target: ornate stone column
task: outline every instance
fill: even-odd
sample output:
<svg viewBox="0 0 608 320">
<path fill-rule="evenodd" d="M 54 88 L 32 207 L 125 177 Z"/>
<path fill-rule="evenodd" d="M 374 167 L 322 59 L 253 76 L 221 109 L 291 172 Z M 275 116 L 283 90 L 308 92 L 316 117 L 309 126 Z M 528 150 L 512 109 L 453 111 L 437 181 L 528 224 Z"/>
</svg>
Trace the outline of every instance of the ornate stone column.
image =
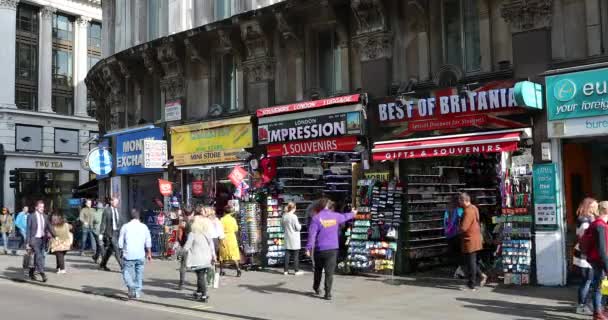
<svg viewBox="0 0 608 320">
<path fill-rule="evenodd" d="M 271 42 L 268 36 L 264 31 L 258 20 L 249 20 L 240 24 L 241 32 L 241 37 L 246 49 L 246 56 L 242 64 L 242 69 L 245 78 L 247 89 L 247 107 L 251 111 L 274 104 L 274 88 L 275 66 L 275 59 L 271 55 Z"/>
<path fill-rule="evenodd" d="M 157 58 L 160 64 L 164 74 L 160 81 L 160 86 L 164 96 L 163 102 L 180 101 L 182 109 L 181 114 L 183 115 L 186 108 L 184 78 L 182 54 L 178 53 L 178 48 L 176 43 L 172 39 L 168 39 L 164 44 L 157 48 Z M 160 107 L 164 110 L 164 104 Z M 162 118 L 166 121 L 163 113 Z"/>
<path fill-rule="evenodd" d="M 385 9 L 381 0 L 352 0 L 351 5 L 357 24 L 357 31 L 352 40 L 358 48 L 361 63 L 362 89 L 374 96 L 380 97 L 386 95 L 392 80 L 392 59 L 393 35 L 390 31 L 385 17 Z"/>
<path fill-rule="evenodd" d="M 86 106 L 87 108 L 87 89 L 84 80 L 86 77 L 88 70 L 88 37 L 87 39 L 88 28 L 91 18 L 87 17 L 79 17 L 76 21 L 75 27 L 74 60 L 74 89 L 75 87 L 74 98 L 75 110 L 74 115 L 83 117 L 87 116 Z"/>
<path fill-rule="evenodd" d="M 38 87 L 38 111 L 52 113 L 52 78 L 53 74 L 52 69 L 52 17 L 57 8 L 46 6 L 40 9 L 39 40 L 38 76 L 39 80 Z"/>
<path fill-rule="evenodd" d="M 0 79 L 0 107 L 5 108 L 15 108 L 15 67 L 16 33 L 16 10 L 19 0 L 0 0 L 0 20 L 3 24 L 2 32 L 0 32 L 0 43 L 3 43 L 0 47 L 0 56 L 3 57 L 3 69 L 6 71 Z"/>
</svg>

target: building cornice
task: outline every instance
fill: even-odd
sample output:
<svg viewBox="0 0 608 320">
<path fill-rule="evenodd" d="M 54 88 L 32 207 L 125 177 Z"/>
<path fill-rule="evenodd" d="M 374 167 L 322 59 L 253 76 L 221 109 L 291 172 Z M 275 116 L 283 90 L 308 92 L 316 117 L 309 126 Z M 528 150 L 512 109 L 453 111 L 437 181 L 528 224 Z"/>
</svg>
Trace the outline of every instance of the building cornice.
<svg viewBox="0 0 608 320">
<path fill-rule="evenodd" d="M 0 9 L 5 9 L 16 10 L 19 0 L 0 0 Z"/>
<path fill-rule="evenodd" d="M 85 122 L 89 124 L 95 124 L 98 122 L 94 118 L 86 117 L 72 116 L 62 115 L 54 113 L 49 113 L 29 111 L 25 110 L 17 109 L 10 109 L 0 108 L 0 115 L 5 114 L 20 115 L 25 116 L 29 116 L 37 118 L 47 118 L 52 119 L 65 120 L 79 122 Z"/>
</svg>

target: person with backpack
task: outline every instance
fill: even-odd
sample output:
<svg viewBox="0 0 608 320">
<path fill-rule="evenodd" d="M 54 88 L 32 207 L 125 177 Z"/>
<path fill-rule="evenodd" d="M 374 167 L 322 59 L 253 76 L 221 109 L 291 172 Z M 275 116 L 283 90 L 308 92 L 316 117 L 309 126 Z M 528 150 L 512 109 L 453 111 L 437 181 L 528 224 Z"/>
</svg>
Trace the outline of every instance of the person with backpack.
<svg viewBox="0 0 608 320">
<path fill-rule="evenodd" d="M 452 264 L 458 266 L 454 274 L 454 278 L 463 278 L 466 276 L 463 270 L 461 254 L 460 224 L 463 214 L 463 209 L 459 207 L 458 197 L 453 197 L 444 213 L 443 223 L 444 233 L 448 243 L 448 252 Z"/>
<path fill-rule="evenodd" d="M 580 240 L 583 235 L 596 218 L 598 211 L 598 203 L 594 198 L 586 197 L 581 203 L 576 211 L 577 217 L 577 224 L 576 233 L 578 241 L 574 248 L 573 263 L 579 270 L 581 275 L 581 281 L 578 292 L 578 304 L 575 312 L 578 314 L 588 315 L 592 313 L 587 304 L 590 289 L 593 278 L 593 271 L 592 267 L 586 259 L 586 256 L 581 251 L 580 244 Z"/>
<path fill-rule="evenodd" d="M 593 315 L 593 320 L 608 320 L 602 309 L 602 302 L 601 283 L 608 271 L 608 201 L 603 201 L 599 203 L 599 216 L 589 227 L 584 233 L 579 243 L 581 251 L 586 257 L 593 269 L 593 278 L 591 286 L 593 289 L 592 293 Z"/>
</svg>

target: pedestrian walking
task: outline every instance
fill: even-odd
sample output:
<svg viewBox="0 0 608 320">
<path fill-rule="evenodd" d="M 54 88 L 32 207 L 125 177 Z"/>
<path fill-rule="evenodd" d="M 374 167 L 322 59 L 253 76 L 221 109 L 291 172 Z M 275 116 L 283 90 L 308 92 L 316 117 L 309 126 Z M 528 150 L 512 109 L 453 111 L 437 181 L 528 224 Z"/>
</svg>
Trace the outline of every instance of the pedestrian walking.
<svg viewBox="0 0 608 320">
<path fill-rule="evenodd" d="M 215 256 L 218 257 L 220 256 L 220 249 L 221 243 L 225 238 L 225 233 L 223 225 L 221 220 L 217 216 L 215 209 L 212 207 L 207 207 L 207 216 L 210 222 L 210 225 L 208 234 L 211 238 L 214 245 L 215 252 Z M 207 270 L 207 280 L 209 285 L 212 285 L 215 277 L 216 270 L 215 265 Z"/>
<path fill-rule="evenodd" d="M 574 248 L 573 263 L 578 269 L 581 275 L 581 281 L 578 292 L 578 302 L 576 310 L 577 314 L 589 315 L 593 313 L 587 305 L 587 302 L 592 281 L 593 281 L 593 271 L 592 267 L 586 259 L 586 256 L 581 252 L 580 243 L 581 238 L 585 232 L 597 217 L 598 213 L 598 203 L 594 198 L 587 197 L 582 201 L 577 210 L 577 229 L 576 227 L 577 242 Z"/>
<path fill-rule="evenodd" d="M 459 207 L 458 197 L 453 197 L 444 213 L 443 224 L 444 232 L 448 245 L 448 252 L 452 265 L 457 267 L 454 273 L 454 278 L 464 278 L 465 274 L 462 267 L 462 258 L 461 247 L 462 245 L 460 235 L 460 224 L 463 213 L 463 209 Z"/>
<path fill-rule="evenodd" d="M 13 217 L 8 209 L 9 208 L 3 208 L 0 217 L 0 233 L 2 234 L 3 246 L 3 252 L 5 255 L 8 254 L 8 243 L 10 234 L 12 234 L 14 230 L 14 221 Z M 15 252 L 12 253 L 15 254 Z"/>
<path fill-rule="evenodd" d="M 177 233 L 177 239 L 180 245 L 180 249 L 178 255 L 178 259 L 180 263 L 179 277 L 178 290 L 182 290 L 185 282 L 187 269 L 187 263 L 188 251 L 184 249 L 187 240 L 189 232 L 190 233 L 192 221 L 194 216 L 192 212 L 188 210 L 184 210 L 185 214 L 180 222 Z"/>
<path fill-rule="evenodd" d="M 101 223 L 103 219 L 104 208 L 104 204 L 100 200 L 97 204 L 93 220 L 93 229 L 94 239 L 96 243 L 96 250 L 92 258 L 95 263 L 99 262 L 98 261 L 99 257 L 103 257 L 104 253 L 104 246 L 101 235 Z"/>
<path fill-rule="evenodd" d="M 27 228 L 27 249 L 34 252 L 34 267 L 29 269 L 29 276 L 31 280 L 36 280 L 35 273 L 36 272 L 40 275 L 42 282 L 47 282 L 47 278 L 45 274 L 45 253 L 49 239 L 47 235 L 51 235 L 54 239 L 55 234 L 47 216 L 44 214 L 45 206 L 44 201 L 40 200 L 36 202 L 35 213 L 28 215 Z"/>
<path fill-rule="evenodd" d="M 151 261 L 151 236 L 148 227 L 140 221 L 140 212 L 136 209 L 132 209 L 130 214 L 131 218 L 130 222 L 121 227 L 118 242 L 118 248 L 122 250 L 123 256 L 122 271 L 123 279 L 128 290 L 128 297 L 131 299 L 140 299 L 143 286 L 143 276 L 145 260 Z"/>
<path fill-rule="evenodd" d="M 309 232 L 306 255 L 312 256 L 314 264 L 314 276 L 313 289 L 316 295 L 320 295 L 320 285 L 323 272 L 325 272 L 325 293 L 324 297 L 327 301 L 332 299 L 333 276 L 336 268 L 339 249 L 339 230 L 341 225 L 348 221 L 352 220 L 356 214 L 356 209 L 344 214 L 338 213 L 327 208 L 328 202 L 327 198 L 318 201 L 315 208 L 312 208 L 312 212 L 318 212 L 313 217 L 309 228 Z"/>
<path fill-rule="evenodd" d="M 96 211 L 92 206 L 92 200 L 86 198 L 85 203 L 85 207 L 81 209 L 79 217 L 82 226 L 81 231 L 81 235 L 80 250 L 81 256 L 85 256 L 85 249 L 88 241 L 90 238 L 91 248 L 94 254 L 97 252 L 97 242 L 95 238 L 95 234 L 93 228 Z"/>
<path fill-rule="evenodd" d="M 111 198 L 110 206 L 105 209 L 101 223 L 100 230 L 100 235 L 105 245 L 105 252 L 100 264 L 100 269 L 107 271 L 111 271 L 107 266 L 108 261 L 112 255 L 114 255 L 121 269 L 123 268 L 122 261 L 122 257 L 118 243 L 120 231 L 123 224 L 122 221 L 118 206 L 119 204 L 119 198 L 115 196 Z"/>
<path fill-rule="evenodd" d="M 225 276 L 224 267 L 227 262 L 233 262 L 235 265 L 237 273 L 237 277 L 241 277 L 242 274 L 240 268 L 240 252 L 237 235 L 239 228 L 236 220 L 234 217 L 235 211 L 231 206 L 227 206 L 224 210 L 224 215 L 220 220 L 223 226 L 225 237 L 221 242 L 220 253 L 220 275 Z"/>
<path fill-rule="evenodd" d="M 208 237 L 209 231 L 208 229 L 213 227 L 206 219 L 201 216 L 195 216 L 191 227 L 191 231 L 188 235 L 184 248 L 188 252 L 187 257 L 187 267 L 195 271 L 197 278 L 197 288 L 193 295 L 195 299 L 199 300 L 203 302 L 207 302 L 209 298 L 207 294 L 207 273 L 214 265 L 216 257 L 213 241 Z"/>
<path fill-rule="evenodd" d="M 73 235 L 71 232 L 72 226 L 66 222 L 64 216 L 60 214 L 53 214 L 51 217 L 52 228 L 54 232 L 56 237 L 50 241 L 50 252 L 56 256 L 57 274 L 66 274 L 65 261 L 65 256 L 72 246 L 73 242 Z"/>
<path fill-rule="evenodd" d="M 285 241 L 284 275 L 289 275 L 289 268 L 290 258 L 293 257 L 294 274 L 298 276 L 303 274 L 299 269 L 299 264 L 301 245 L 301 241 L 300 232 L 302 227 L 296 214 L 296 204 L 293 202 L 289 202 L 285 208 L 282 220 L 282 226 L 284 231 Z"/>
<path fill-rule="evenodd" d="M 484 287 L 487 281 L 487 276 L 480 269 L 477 262 L 477 252 L 483 250 L 479 211 L 477 207 L 472 204 L 470 196 L 466 193 L 459 193 L 459 202 L 460 206 L 463 210 L 463 217 L 460 225 L 460 229 L 462 244 L 462 251 L 465 256 L 465 260 L 468 266 L 468 280 L 467 285 L 469 289 L 476 291 L 478 273 L 481 277 L 480 286 Z"/>
<path fill-rule="evenodd" d="M 603 201 L 599 203 L 599 215 L 584 233 L 580 241 L 583 253 L 586 254 L 586 259 L 592 267 L 593 271 L 593 278 L 591 286 L 592 292 L 593 320 L 608 320 L 608 318 L 604 313 L 602 306 L 602 302 L 601 283 L 608 272 L 608 201 Z"/>
<path fill-rule="evenodd" d="M 24 206 L 20 212 L 19 212 L 15 218 L 15 227 L 17 230 L 17 234 L 20 238 L 19 248 L 23 248 L 26 242 L 27 236 L 27 220 L 29 213 L 29 208 L 28 206 Z"/>
</svg>

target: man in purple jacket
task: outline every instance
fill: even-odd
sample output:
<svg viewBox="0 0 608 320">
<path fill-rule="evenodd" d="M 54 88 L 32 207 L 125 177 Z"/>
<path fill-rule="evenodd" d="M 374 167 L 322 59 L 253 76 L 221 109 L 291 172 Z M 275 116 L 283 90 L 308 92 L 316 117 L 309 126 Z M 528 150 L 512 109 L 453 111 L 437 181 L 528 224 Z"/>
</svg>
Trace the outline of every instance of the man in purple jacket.
<svg viewBox="0 0 608 320">
<path fill-rule="evenodd" d="M 326 208 L 327 200 L 323 199 L 318 202 L 317 208 L 313 209 L 313 215 L 309 230 L 309 234 L 307 246 L 307 255 L 311 257 L 311 250 L 314 262 L 314 278 L 313 289 L 317 295 L 321 294 L 319 289 L 323 270 L 325 270 L 325 294 L 324 298 L 330 301 L 332 297 L 331 292 L 333 281 L 333 277 L 336 266 L 339 246 L 339 237 L 340 225 L 354 218 L 356 211 L 343 214 L 332 211 Z"/>
</svg>

